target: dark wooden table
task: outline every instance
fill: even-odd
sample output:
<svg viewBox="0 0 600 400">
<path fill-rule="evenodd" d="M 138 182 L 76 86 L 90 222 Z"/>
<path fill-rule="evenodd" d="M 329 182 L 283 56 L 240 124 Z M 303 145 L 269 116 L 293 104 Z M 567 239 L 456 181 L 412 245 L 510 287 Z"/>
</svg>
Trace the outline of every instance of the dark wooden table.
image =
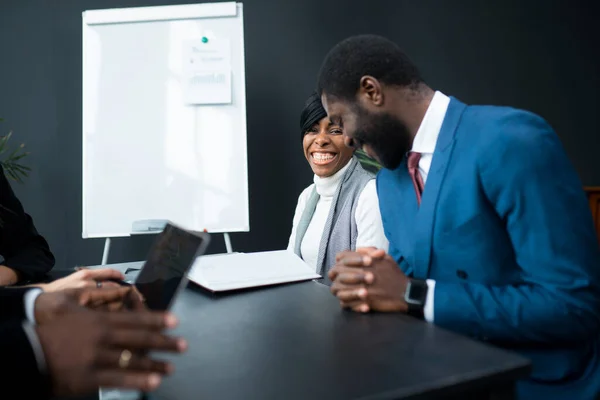
<svg viewBox="0 0 600 400">
<path fill-rule="evenodd" d="M 175 332 L 188 338 L 190 348 L 185 355 L 171 358 L 177 367 L 174 375 L 165 379 L 161 387 L 148 398 L 157 400 L 218 399 L 302 400 L 337 399 L 512 398 L 515 380 L 526 376 L 529 371 L 529 362 L 520 356 L 474 341 L 400 314 L 377 314 L 361 315 L 341 310 L 337 301 L 325 286 L 312 282 L 301 283 L 218 295 L 212 294 L 191 284 L 181 295 L 173 310 L 182 320 Z"/>
</svg>

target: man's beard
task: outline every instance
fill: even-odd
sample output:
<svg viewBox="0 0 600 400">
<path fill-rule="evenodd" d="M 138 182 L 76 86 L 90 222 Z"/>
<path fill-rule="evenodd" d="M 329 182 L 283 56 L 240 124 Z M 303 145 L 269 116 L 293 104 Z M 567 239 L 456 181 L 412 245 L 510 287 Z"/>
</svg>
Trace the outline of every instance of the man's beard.
<svg viewBox="0 0 600 400">
<path fill-rule="evenodd" d="M 370 113 L 357 104 L 356 108 L 357 118 L 357 127 L 352 139 L 360 145 L 365 144 L 369 146 L 382 166 L 388 169 L 396 169 L 400 164 L 404 156 L 412 148 L 412 138 L 406 126 L 400 121 L 391 115 L 386 113 Z"/>
</svg>

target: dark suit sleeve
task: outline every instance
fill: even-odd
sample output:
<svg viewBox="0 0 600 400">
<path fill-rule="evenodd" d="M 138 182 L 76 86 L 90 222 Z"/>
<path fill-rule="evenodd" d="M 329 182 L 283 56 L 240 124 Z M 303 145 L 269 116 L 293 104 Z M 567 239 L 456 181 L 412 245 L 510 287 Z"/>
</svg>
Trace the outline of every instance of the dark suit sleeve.
<svg viewBox="0 0 600 400">
<path fill-rule="evenodd" d="M 3 385 L 3 398 L 5 393 L 18 393 L 18 398 L 25 398 L 45 399 L 50 398 L 50 383 L 46 376 L 39 371 L 34 351 L 24 330 L 21 321 L 0 322 L 0 353 L 2 356 L 2 361 L 0 364 L 0 375 Z"/>
<path fill-rule="evenodd" d="M 26 214 L 20 202 L 16 197 L 0 165 L 0 253 L 4 258 L 4 262 L 0 263 L 20 273 L 22 280 L 40 280 L 54 265 L 54 258 L 45 239 L 38 233 L 30 216 Z"/>
<path fill-rule="evenodd" d="M 535 115 L 523 112 L 516 112 L 500 125 L 502 135 L 494 135 L 496 139 L 483 148 L 478 157 L 478 167 L 483 191 L 504 224 L 513 246 L 521 283 L 516 284 L 496 285 L 481 283 L 461 283 L 435 282 L 434 319 L 436 324 L 467 334 L 486 338 L 493 341 L 548 343 L 567 343 L 582 342 L 596 338 L 600 327 L 600 251 L 582 185 L 557 136 L 545 121 Z"/>
<path fill-rule="evenodd" d="M 26 319 L 26 314 L 24 301 L 25 293 L 26 293 L 33 288 L 0 288 L 0 321 L 4 321 L 11 319 L 18 321 Z"/>
</svg>

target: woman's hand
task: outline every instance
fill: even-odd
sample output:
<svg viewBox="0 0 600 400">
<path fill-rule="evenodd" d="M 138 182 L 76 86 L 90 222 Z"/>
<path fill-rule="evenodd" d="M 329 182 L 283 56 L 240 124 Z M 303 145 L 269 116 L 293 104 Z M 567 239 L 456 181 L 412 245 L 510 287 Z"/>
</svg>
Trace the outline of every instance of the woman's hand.
<svg viewBox="0 0 600 400">
<path fill-rule="evenodd" d="M 95 289 L 97 288 L 69 289 L 42 293 L 36 298 L 34 310 L 35 321 L 38 325 L 47 323 L 65 314 L 86 310 L 87 309 L 99 311 L 147 311 L 142 298 L 140 294 L 134 286 L 110 288 Z"/>
<path fill-rule="evenodd" d="M 3 265 L 0 265 L 0 286 L 10 286 L 16 284 L 19 280 L 19 274 L 15 270 L 10 268 Z"/>
<path fill-rule="evenodd" d="M 125 279 L 124 275 L 117 270 L 105 268 L 107 269 L 82 269 L 66 277 L 59 279 L 47 284 L 35 285 L 41 288 L 46 292 L 54 292 L 69 289 L 92 288 L 108 287 L 117 288 L 121 286 L 114 282 L 106 281 L 110 279 L 122 280 Z"/>
</svg>

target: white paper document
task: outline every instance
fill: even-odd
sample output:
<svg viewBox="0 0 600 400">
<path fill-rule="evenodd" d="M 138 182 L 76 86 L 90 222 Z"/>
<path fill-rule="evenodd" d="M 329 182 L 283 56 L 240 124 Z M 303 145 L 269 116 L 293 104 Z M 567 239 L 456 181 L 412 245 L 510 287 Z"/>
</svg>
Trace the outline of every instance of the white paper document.
<svg viewBox="0 0 600 400">
<path fill-rule="evenodd" d="M 205 42 L 199 39 L 184 42 L 183 61 L 183 94 L 185 103 L 198 105 L 207 104 L 228 104 L 232 103 L 231 68 L 231 52 L 229 40 L 223 39 L 211 39 Z"/>
<path fill-rule="evenodd" d="M 214 292 L 286 283 L 307 280 L 317 279 L 321 277 L 307 264 L 295 254 L 287 250 L 278 251 L 249 253 L 239 253 L 198 257 L 188 276 L 189 280 Z"/>
</svg>

